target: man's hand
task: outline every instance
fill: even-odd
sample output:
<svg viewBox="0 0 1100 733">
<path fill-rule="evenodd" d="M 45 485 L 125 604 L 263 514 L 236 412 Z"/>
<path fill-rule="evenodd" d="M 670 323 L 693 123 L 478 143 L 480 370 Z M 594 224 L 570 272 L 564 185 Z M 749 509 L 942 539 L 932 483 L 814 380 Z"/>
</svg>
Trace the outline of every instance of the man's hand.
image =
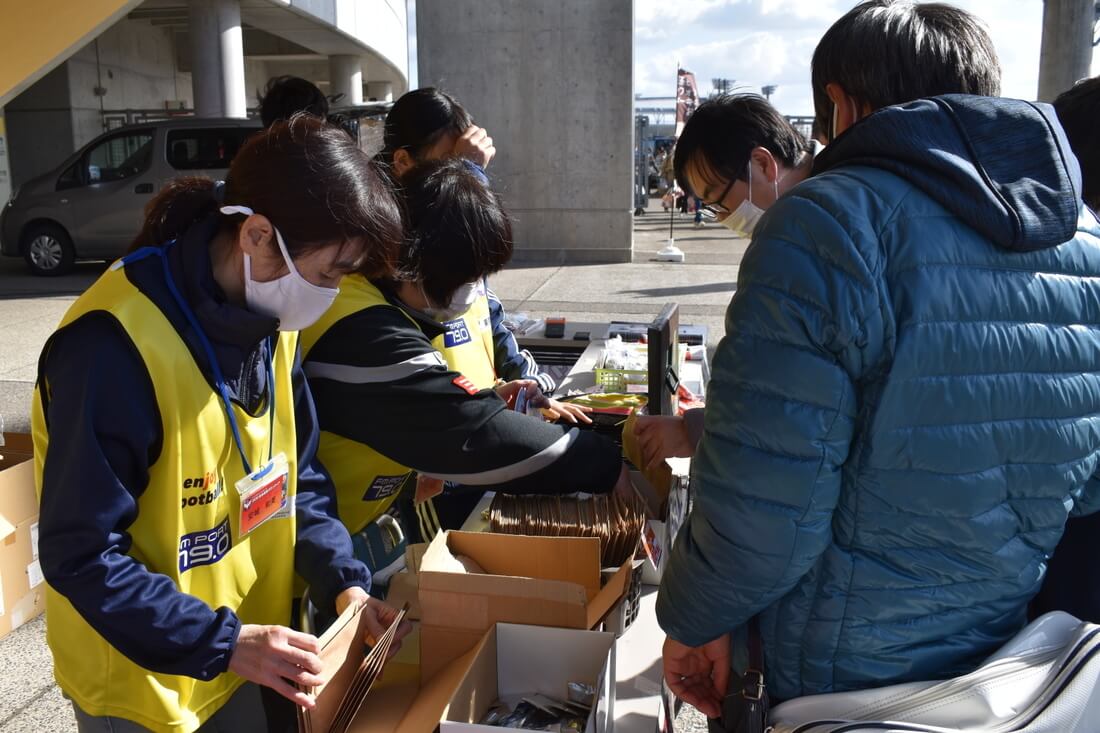
<svg viewBox="0 0 1100 733">
<path fill-rule="evenodd" d="M 488 136 L 485 129 L 475 125 L 468 128 L 457 140 L 451 153 L 455 156 L 464 158 L 478 165 L 483 169 L 487 168 L 496 153 L 492 138 Z"/>
<path fill-rule="evenodd" d="M 730 643 L 729 634 L 725 634 L 700 647 L 689 647 L 667 637 L 663 647 L 663 666 L 665 680 L 673 694 L 685 702 L 692 705 L 710 718 L 721 718 L 722 703 L 727 691 L 730 673 Z"/>
<path fill-rule="evenodd" d="M 683 416 L 655 416 L 638 416 L 634 430 L 646 470 L 653 470 L 661 466 L 666 458 L 675 457 L 693 457 L 696 448 L 691 442 Z"/>
<path fill-rule="evenodd" d="M 300 706 L 311 709 L 316 705 L 313 697 L 295 688 L 293 682 L 309 688 L 323 684 L 319 675 L 323 669 L 319 654 L 320 649 L 317 637 L 280 626 L 244 624 L 241 628 L 229 664 L 229 670 L 245 679 L 270 688 Z"/>
<path fill-rule="evenodd" d="M 356 586 L 344 590 L 336 599 L 336 609 L 338 614 L 342 613 L 347 607 L 354 603 L 366 604 L 363 612 L 367 629 L 367 634 L 364 640 L 367 645 L 373 647 L 397 617 L 398 610 L 368 595 L 361 587 Z M 390 647 L 387 659 L 393 656 L 401 648 L 403 639 L 412 629 L 411 623 L 407 620 L 403 620 L 395 633 L 394 639 Z"/>
</svg>

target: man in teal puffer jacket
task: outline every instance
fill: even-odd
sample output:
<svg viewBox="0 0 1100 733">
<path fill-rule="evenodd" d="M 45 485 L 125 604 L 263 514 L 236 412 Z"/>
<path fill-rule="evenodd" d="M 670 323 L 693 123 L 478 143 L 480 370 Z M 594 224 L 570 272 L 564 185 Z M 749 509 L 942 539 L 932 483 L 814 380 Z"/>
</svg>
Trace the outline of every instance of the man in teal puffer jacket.
<svg viewBox="0 0 1100 733">
<path fill-rule="evenodd" d="M 694 462 L 695 507 L 672 552 L 658 598 L 657 615 L 666 634 L 665 674 L 674 692 L 716 718 L 731 666 L 729 635 L 759 615 L 769 690 L 778 699 L 964 674 L 1020 629 L 1069 515 L 1098 509 L 1100 485 L 1093 477 L 1100 459 L 1100 223 L 1081 203 L 1080 170 L 1050 106 L 997 98 L 1000 71 L 991 41 L 973 17 L 951 7 L 874 0 L 857 6 L 828 31 L 814 55 L 813 78 L 818 120 L 834 139 L 815 162 L 814 176 L 781 198 L 762 218 L 741 267 L 709 386 L 704 435 Z"/>
</svg>

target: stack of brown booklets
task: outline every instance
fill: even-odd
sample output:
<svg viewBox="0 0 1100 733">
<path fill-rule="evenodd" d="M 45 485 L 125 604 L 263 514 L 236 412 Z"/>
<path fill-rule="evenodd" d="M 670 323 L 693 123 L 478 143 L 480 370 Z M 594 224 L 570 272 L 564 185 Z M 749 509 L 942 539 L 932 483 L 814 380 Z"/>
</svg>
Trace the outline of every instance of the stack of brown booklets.
<svg viewBox="0 0 1100 733">
<path fill-rule="evenodd" d="M 321 648 L 320 655 L 324 668 L 321 675 L 324 681 L 320 686 L 300 689 L 314 696 L 316 707 L 311 710 L 298 707 L 299 733 L 345 733 L 386 663 L 396 632 L 408 610 L 407 603 L 393 623 L 367 654 L 365 643 L 367 628 L 364 605 L 350 606 L 320 638 Z"/>
</svg>

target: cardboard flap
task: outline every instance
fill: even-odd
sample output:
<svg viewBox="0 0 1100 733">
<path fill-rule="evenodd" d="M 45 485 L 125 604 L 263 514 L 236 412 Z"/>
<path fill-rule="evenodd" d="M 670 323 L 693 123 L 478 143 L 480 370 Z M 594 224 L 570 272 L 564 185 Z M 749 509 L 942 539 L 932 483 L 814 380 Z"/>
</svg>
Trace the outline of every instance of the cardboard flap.
<svg viewBox="0 0 1100 733">
<path fill-rule="evenodd" d="M 30 435 L 17 433 L 4 433 L 0 442 L 0 471 L 2 471 L 29 460 L 33 457 L 33 442 Z"/>
<path fill-rule="evenodd" d="M 420 674 L 421 686 L 426 685 L 452 663 L 477 647 L 483 638 L 485 633 L 483 629 L 458 629 L 429 626 L 423 626 L 421 640 L 423 651 L 420 656 Z"/>
<path fill-rule="evenodd" d="M 587 610 L 587 628 L 591 629 L 599 623 L 626 593 L 630 583 L 633 570 L 633 558 L 625 561 L 619 569 L 607 582 L 595 597 L 589 602 Z"/>
<path fill-rule="evenodd" d="M 419 592 L 421 618 L 427 624 L 458 628 L 468 628 L 483 632 L 492 624 L 499 621 L 560 626 L 582 627 L 586 617 L 586 602 L 584 589 L 575 584 L 549 581 L 481 575 L 460 575 L 444 573 L 421 573 Z"/>
<path fill-rule="evenodd" d="M 7 536 L 15 526 L 34 517 L 38 512 L 38 501 L 35 488 L 33 461 L 25 461 L 0 472 L 0 538 Z"/>
<path fill-rule="evenodd" d="M 584 587 L 588 599 L 594 598 L 600 592 L 600 544 L 597 538 L 532 537 L 528 536 L 451 531 L 437 537 L 425 555 L 421 567 L 421 572 L 442 570 L 447 564 L 446 555 L 461 567 L 454 555 L 467 555 L 491 575 L 528 578 L 575 583 Z M 448 572 L 465 572 L 461 571 L 444 570 Z"/>
<path fill-rule="evenodd" d="M 493 626 L 484 635 L 474 649 L 466 654 L 462 659 L 468 659 L 461 677 L 456 680 L 452 690 L 453 702 L 443 708 L 437 721 L 443 718 L 476 723 L 499 696 L 500 684 L 498 677 L 498 626 Z"/>
<path fill-rule="evenodd" d="M 10 521 L 2 515 L 0 515 L 0 545 L 11 536 L 13 535 L 16 530 L 17 525 Z"/>
<path fill-rule="evenodd" d="M 418 573 L 425 553 L 429 545 L 426 542 L 408 545 L 405 552 L 406 564 L 406 570 L 410 573 L 414 575 Z"/>
</svg>

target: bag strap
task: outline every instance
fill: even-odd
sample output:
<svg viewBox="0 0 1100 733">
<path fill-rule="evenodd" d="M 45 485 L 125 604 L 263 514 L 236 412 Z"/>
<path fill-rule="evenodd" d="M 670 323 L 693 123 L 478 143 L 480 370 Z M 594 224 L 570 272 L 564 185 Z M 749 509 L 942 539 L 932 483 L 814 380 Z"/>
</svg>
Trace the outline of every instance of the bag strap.
<svg viewBox="0 0 1100 733">
<path fill-rule="evenodd" d="M 742 696 L 749 700 L 761 700 L 765 693 L 765 664 L 762 640 L 758 616 L 753 616 L 748 623 L 748 643 L 749 665 L 743 677 Z"/>
</svg>

